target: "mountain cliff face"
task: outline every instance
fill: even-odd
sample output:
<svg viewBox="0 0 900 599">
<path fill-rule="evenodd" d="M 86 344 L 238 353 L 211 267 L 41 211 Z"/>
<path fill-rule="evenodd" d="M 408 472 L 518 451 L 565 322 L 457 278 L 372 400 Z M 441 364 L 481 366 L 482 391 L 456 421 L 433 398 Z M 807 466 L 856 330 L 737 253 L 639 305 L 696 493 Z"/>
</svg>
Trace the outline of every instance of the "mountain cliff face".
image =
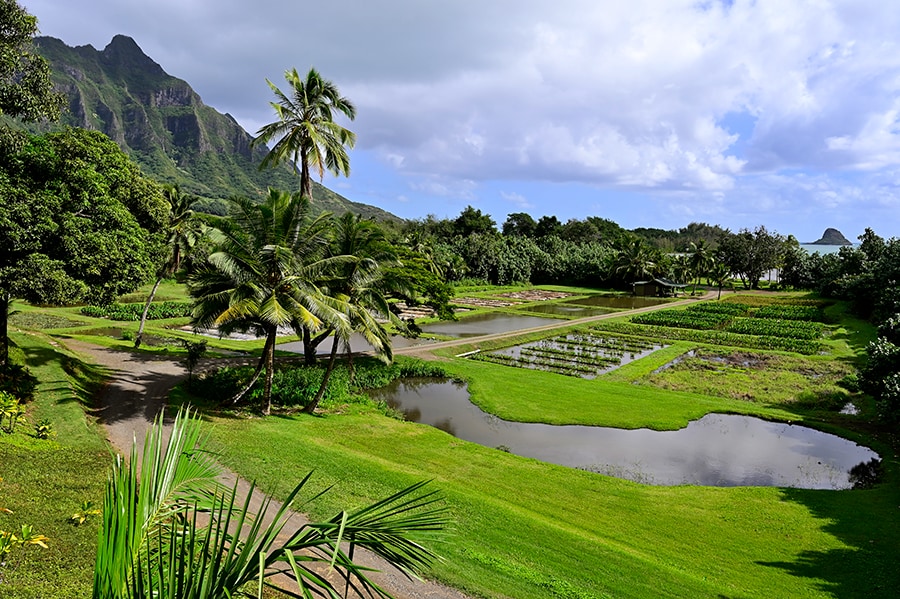
<svg viewBox="0 0 900 599">
<path fill-rule="evenodd" d="M 288 167 L 259 171 L 258 167 L 265 153 L 264 147 L 250 148 L 252 137 L 230 116 L 205 105 L 187 82 L 169 75 L 139 48 L 131 37 L 117 35 L 101 52 L 89 45 L 72 48 L 54 37 L 35 38 L 35 49 L 51 63 L 54 84 L 68 98 L 68 111 L 63 115 L 62 124 L 101 131 L 117 142 L 141 167 L 146 174 L 163 183 L 180 184 L 182 191 L 213 199 L 241 195 L 258 198 L 269 186 L 289 190 L 297 189 L 298 179 Z M 377 207 L 352 202 L 316 183 L 313 192 L 315 205 L 338 214 L 350 211 L 381 220 L 400 220 Z"/>
</svg>

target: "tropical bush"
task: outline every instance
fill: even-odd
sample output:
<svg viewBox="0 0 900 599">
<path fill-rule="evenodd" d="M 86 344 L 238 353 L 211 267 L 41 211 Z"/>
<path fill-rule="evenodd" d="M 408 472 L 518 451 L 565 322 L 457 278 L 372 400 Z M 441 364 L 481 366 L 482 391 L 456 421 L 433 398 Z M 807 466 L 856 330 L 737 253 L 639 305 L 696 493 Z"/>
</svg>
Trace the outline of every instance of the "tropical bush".
<svg viewBox="0 0 900 599">
<path fill-rule="evenodd" d="M 352 370 L 348 364 L 342 363 L 334 367 L 321 403 L 325 406 L 346 403 L 370 401 L 361 391 L 382 387 L 400 377 L 447 377 L 446 371 L 439 364 L 404 357 L 400 357 L 389 365 L 372 358 L 355 359 Z M 273 374 L 272 389 L 272 404 L 284 407 L 304 407 L 313 399 L 321 384 L 324 373 L 324 367 L 297 365 L 278 366 Z M 195 380 L 191 390 L 197 397 L 220 398 L 226 399 L 234 396 L 251 376 L 254 368 L 246 367 L 224 367 Z M 243 398 L 247 403 L 254 404 L 262 401 L 263 391 L 260 382 Z"/>
<path fill-rule="evenodd" d="M 131 304 L 112 304 L 105 306 L 85 306 L 81 308 L 81 313 L 87 316 L 98 318 L 105 318 L 117 321 L 136 321 L 140 320 L 144 307 L 143 303 L 135 303 Z M 149 320 L 190 317 L 192 312 L 192 304 L 188 302 L 171 302 L 154 303 L 150 305 L 147 316 Z"/>
</svg>

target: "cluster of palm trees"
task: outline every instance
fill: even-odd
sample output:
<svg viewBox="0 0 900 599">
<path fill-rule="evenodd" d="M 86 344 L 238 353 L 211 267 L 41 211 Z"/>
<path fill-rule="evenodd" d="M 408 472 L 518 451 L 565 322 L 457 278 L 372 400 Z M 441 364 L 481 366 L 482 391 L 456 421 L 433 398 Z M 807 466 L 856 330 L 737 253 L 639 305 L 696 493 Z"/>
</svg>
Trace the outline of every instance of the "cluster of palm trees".
<svg viewBox="0 0 900 599">
<path fill-rule="evenodd" d="M 284 74 L 291 90 L 285 94 L 267 79 L 278 101 L 271 103 L 278 120 L 259 129 L 255 145 L 276 140 L 259 168 L 291 162 L 299 174 L 299 192 L 270 189 L 261 203 L 244 198 L 230 199 L 231 217 L 216 228 L 206 227 L 189 208 L 196 198 L 171 187 L 165 191 L 170 208 L 168 250 L 148 299 L 134 344 L 140 346 L 148 308 L 162 279 L 179 271 L 184 256 L 205 236 L 212 249 L 204 263 L 192 266 L 186 282 L 194 302 L 193 323 L 197 329 L 215 328 L 222 334 L 251 332 L 266 339 L 257 370 L 234 400 L 240 400 L 264 372 L 263 413 L 270 413 L 276 336 L 284 329 L 293 329 L 303 340 L 306 364 L 315 364 L 318 344 L 333 335 L 332 349 L 321 388 L 306 410 L 313 411 L 323 395 L 341 343 L 349 350 L 350 335 L 357 331 L 384 359 L 391 359 L 390 336 L 385 325 L 390 322 L 401 331 L 405 325 L 390 311 L 387 293 L 408 294 L 409 285 L 386 274 L 398 259 L 379 226 L 349 213 L 335 220 L 329 213 L 317 213 L 312 206 L 312 173 L 349 175 L 349 150 L 355 143 L 355 134 L 334 121 L 336 113 L 355 118 L 354 104 L 340 94 L 336 86 L 312 68 L 303 79 L 295 69 Z"/>
<path fill-rule="evenodd" d="M 696 277 L 696 286 L 700 286 L 702 278 L 706 277 L 708 282 L 718 287 L 720 296 L 722 287 L 732 274 L 727 265 L 717 257 L 713 248 L 704 240 L 691 243 L 687 252 L 669 256 L 652 247 L 641 238 L 635 238 L 625 243 L 614 255 L 610 270 L 621 278 L 627 281 L 635 281 L 650 277 L 659 276 L 670 278 L 679 283 L 690 283 Z"/>
</svg>

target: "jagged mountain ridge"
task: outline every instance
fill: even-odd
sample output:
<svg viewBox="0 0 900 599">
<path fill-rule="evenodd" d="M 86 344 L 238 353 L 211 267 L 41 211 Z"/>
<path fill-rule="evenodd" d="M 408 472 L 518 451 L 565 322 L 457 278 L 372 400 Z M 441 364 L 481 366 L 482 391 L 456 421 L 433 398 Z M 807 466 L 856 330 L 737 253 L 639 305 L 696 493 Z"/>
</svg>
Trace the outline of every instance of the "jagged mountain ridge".
<svg viewBox="0 0 900 599">
<path fill-rule="evenodd" d="M 260 197 L 268 187 L 293 190 L 298 186 L 297 178 L 289 167 L 260 171 L 258 167 L 266 149 L 251 146 L 252 136 L 243 129 L 231 115 L 221 113 L 206 105 L 187 82 L 167 74 L 162 67 L 145 54 L 132 38 L 117 34 L 101 52 L 90 45 L 71 47 L 55 37 L 35 38 L 35 50 L 50 62 L 55 86 L 66 95 L 68 107 L 61 120 L 61 124 L 101 131 L 117 142 L 141 167 L 144 172 L 160 182 L 180 185 L 182 191 L 213 199 L 226 198 L 235 195 Z M 316 207 L 340 214 L 349 211 L 380 220 L 400 220 L 395 216 L 377 207 L 351 201 L 315 182 L 313 194 Z"/>
</svg>

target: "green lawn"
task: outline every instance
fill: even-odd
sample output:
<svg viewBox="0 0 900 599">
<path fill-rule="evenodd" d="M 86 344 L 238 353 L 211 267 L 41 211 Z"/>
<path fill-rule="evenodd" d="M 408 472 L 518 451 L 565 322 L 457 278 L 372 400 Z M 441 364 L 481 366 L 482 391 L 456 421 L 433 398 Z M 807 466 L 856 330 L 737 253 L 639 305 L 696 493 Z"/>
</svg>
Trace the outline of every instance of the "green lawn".
<svg viewBox="0 0 900 599">
<path fill-rule="evenodd" d="M 16 568 L 0 568 L 0 597 L 7 599 L 85 598 L 91 595 L 93 564 L 98 531 L 96 518 L 76 527 L 67 520 L 81 508 L 83 501 L 101 502 L 111 456 L 101 430 L 86 417 L 81 402 L 87 398 L 99 380 L 98 373 L 72 357 L 61 353 L 42 336 L 13 334 L 13 354 L 19 356 L 41 381 L 34 401 L 28 405 L 27 422 L 20 425 L 14 434 L 0 434 L 0 505 L 11 510 L 12 514 L 0 514 L 0 529 L 16 531 L 24 524 L 31 524 L 36 532 L 48 536 L 48 549 L 30 548 L 23 563 Z M 33 424 L 44 419 L 51 420 L 55 434 L 49 441 L 31 437 Z"/>
<path fill-rule="evenodd" d="M 299 416 L 258 419 L 214 418 L 213 433 L 229 466 L 257 480 L 269 491 L 281 496 L 301 476 L 314 468 L 318 485 L 336 485 L 326 504 L 315 508 L 319 515 L 378 498 L 419 479 L 434 479 L 451 509 L 452 534 L 440 550 L 445 559 L 432 574 L 475 595 L 494 597 L 716 597 L 889 596 L 900 582 L 894 564 L 898 551 L 897 494 L 892 484 L 870 491 L 809 491 L 769 488 L 653 487 L 539 462 L 459 440 L 435 429 L 366 413 L 317 417 Z"/>
<path fill-rule="evenodd" d="M 474 596 L 515 598 L 662 597 L 893 597 L 900 586 L 900 535 L 898 467 L 890 441 L 852 418 L 828 417 L 793 398 L 795 378 L 773 378 L 780 392 L 758 402 L 735 399 L 702 387 L 713 375 L 677 378 L 674 390 L 661 389 L 650 375 L 654 369 L 699 344 L 676 340 L 667 348 L 593 381 L 450 357 L 465 347 L 443 354 L 447 371 L 469 381 L 473 401 L 488 411 L 510 420 L 674 429 L 710 412 L 742 413 L 777 419 L 802 420 L 864 441 L 885 456 L 886 482 L 866 491 L 822 491 L 764 488 L 654 487 L 545 463 L 462 441 L 434 428 L 389 418 L 373 407 L 351 403 L 322 416 L 278 415 L 266 419 L 209 413 L 210 431 L 224 463 L 279 497 L 312 469 L 314 486 L 335 488 L 306 509 L 321 517 L 383 497 L 418 480 L 431 479 L 449 507 L 451 530 L 437 550 L 444 558 L 429 574 Z M 0 584 L 0 597 L 88 597 L 97 523 L 77 528 L 65 522 L 84 500 L 99 501 L 110 458 L 105 444 L 75 398 L 84 398 L 97 374 L 58 352 L 40 336 L 14 336 L 42 386 L 29 418 L 51 418 L 58 433 L 54 441 L 36 441 L 23 431 L 0 439 L 0 503 L 16 512 L 0 518 L 0 525 L 30 522 L 51 539 L 51 545 Z M 853 360 L 872 328 L 845 318 L 826 343 L 841 361 Z M 54 333 L 83 335 L 86 327 L 74 308 L 43 312 L 61 320 L 35 320 Z M 784 370 L 829 361 L 826 357 L 803 358 L 770 351 Z M 106 335 L 104 343 L 125 348 L 130 343 Z M 738 379 L 737 372 L 724 374 L 723 387 Z"/>
</svg>

